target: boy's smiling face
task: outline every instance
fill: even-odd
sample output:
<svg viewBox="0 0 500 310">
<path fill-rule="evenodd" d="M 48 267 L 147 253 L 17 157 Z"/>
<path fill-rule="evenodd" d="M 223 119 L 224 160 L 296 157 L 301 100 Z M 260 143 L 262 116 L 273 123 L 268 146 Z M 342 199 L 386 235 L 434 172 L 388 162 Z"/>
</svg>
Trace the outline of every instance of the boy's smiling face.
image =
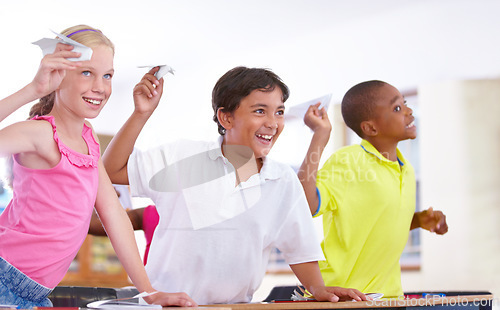
<svg viewBox="0 0 500 310">
<path fill-rule="evenodd" d="M 397 142 L 408 139 L 415 139 L 417 135 L 416 128 L 414 124 L 414 118 L 412 109 L 407 106 L 404 98 L 396 88 L 388 84 L 381 87 L 378 94 L 378 99 L 375 108 L 375 118 L 372 120 L 377 130 L 377 135 L 381 138 L 387 140 L 392 140 L 397 143 Z"/>
<path fill-rule="evenodd" d="M 282 101 L 282 93 L 280 87 L 275 87 L 274 91 L 266 91 L 254 90 L 249 95 L 242 99 L 238 108 L 232 113 L 226 113 L 224 124 L 226 131 L 224 138 L 224 143 L 231 145 L 239 145 L 249 147 L 253 152 L 256 158 L 263 158 L 267 155 L 276 141 L 283 129 L 284 125 L 284 104 Z"/>
</svg>

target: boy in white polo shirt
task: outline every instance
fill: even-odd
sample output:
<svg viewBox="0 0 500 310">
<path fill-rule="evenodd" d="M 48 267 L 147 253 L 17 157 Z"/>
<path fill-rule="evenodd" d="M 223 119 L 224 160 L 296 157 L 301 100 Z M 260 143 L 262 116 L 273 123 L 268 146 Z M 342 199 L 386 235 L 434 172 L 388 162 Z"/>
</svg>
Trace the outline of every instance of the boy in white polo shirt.
<svg viewBox="0 0 500 310">
<path fill-rule="evenodd" d="M 146 269 L 154 287 L 166 291 L 184 291 L 200 304 L 249 302 L 264 276 L 270 252 L 275 247 L 281 250 L 299 280 L 320 301 L 351 300 L 366 300 L 365 295 L 356 290 L 325 286 L 317 262 L 324 258 L 316 238 L 305 196 L 298 178 L 288 166 L 273 161 L 266 157 L 282 130 L 284 121 L 284 104 L 289 94 L 287 86 L 273 73 L 264 69 L 237 67 L 224 74 L 214 87 L 212 101 L 214 116 L 221 138 L 213 142 L 180 141 L 144 151 L 133 150 L 134 143 L 142 128 L 157 106 L 162 93 L 163 81 L 154 78 L 155 68 L 134 88 L 135 111 L 109 145 L 104 156 L 104 163 L 113 183 L 129 184 L 133 195 L 152 197 L 161 217 L 153 238 Z"/>
<path fill-rule="evenodd" d="M 326 285 L 335 285 L 355 288 L 366 293 L 383 293 L 385 297 L 397 297 L 403 294 L 401 283 L 399 259 L 407 241 L 409 230 L 419 227 L 441 234 L 446 233 L 448 229 L 445 217 L 441 211 L 427 210 L 415 213 L 416 187 L 414 171 L 411 165 L 397 149 L 399 141 L 416 138 L 416 129 L 411 109 L 407 106 L 404 98 L 396 88 L 382 81 L 367 81 L 352 87 L 345 95 L 342 102 L 342 113 L 347 126 L 354 130 L 363 140 L 361 144 L 344 147 L 333 154 L 317 174 L 319 159 L 329 138 L 331 127 L 325 110 L 318 110 L 318 105 L 311 106 L 306 114 L 304 121 L 314 132 L 309 150 L 299 172 L 299 178 L 305 190 L 311 213 L 315 216 L 323 215 L 324 239 L 322 246 L 326 261 L 320 261 L 320 267 Z"/>
</svg>

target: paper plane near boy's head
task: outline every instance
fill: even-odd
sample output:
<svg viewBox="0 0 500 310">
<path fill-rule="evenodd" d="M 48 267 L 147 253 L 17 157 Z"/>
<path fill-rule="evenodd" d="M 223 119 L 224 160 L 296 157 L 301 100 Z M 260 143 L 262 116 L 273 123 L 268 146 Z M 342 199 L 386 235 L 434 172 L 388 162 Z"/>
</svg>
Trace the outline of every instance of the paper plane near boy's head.
<svg viewBox="0 0 500 310">
<path fill-rule="evenodd" d="M 321 103 L 319 109 L 325 108 L 327 111 L 331 100 L 332 94 L 328 94 L 321 97 L 296 105 L 292 106 L 286 110 L 285 115 L 285 120 L 287 121 L 298 120 L 302 121 L 307 111 L 310 106 L 318 103 L 319 102 Z"/>
<path fill-rule="evenodd" d="M 173 76 L 175 70 L 171 67 L 167 65 L 147 65 L 143 66 L 137 66 L 140 68 L 149 68 L 149 70 L 156 67 L 159 67 L 159 70 L 155 73 L 155 77 L 158 79 L 160 79 L 168 73 L 171 73 Z"/>
<path fill-rule="evenodd" d="M 74 47 L 72 51 L 81 53 L 81 56 L 77 58 L 68 58 L 68 60 L 73 61 L 86 61 L 91 59 L 92 55 L 92 49 L 63 35 L 53 31 L 51 31 L 57 35 L 58 39 L 44 38 L 32 43 L 39 46 L 42 50 L 43 56 L 50 54 L 54 52 L 58 43 L 63 43 Z"/>
</svg>

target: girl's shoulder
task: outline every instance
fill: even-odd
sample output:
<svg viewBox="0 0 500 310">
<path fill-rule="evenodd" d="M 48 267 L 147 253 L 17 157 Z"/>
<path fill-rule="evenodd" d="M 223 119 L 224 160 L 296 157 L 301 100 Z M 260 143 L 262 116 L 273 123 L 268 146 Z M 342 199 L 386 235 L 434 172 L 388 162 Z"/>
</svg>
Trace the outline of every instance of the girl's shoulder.
<svg viewBox="0 0 500 310">
<path fill-rule="evenodd" d="M 43 135 L 44 136 L 48 135 L 52 136 L 54 131 L 54 127 L 52 123 L 48 121 L 46 121 L 42 119 L 30 119 L 32 120 L 21 121 L 12 125 L 12 126 L 17 128 L 18 129 L 31 134 L 34 136 L 39 136 Z"/>
<path fill-rule="evenodd" d="M 40 120 L 26 120 L 11 125 L 7 133 L 9 136 L 9 149 L 7 149 L 7 153 L 12 154 L 17 154 L 17 161 L 23 166 L 34 169 L 45 169 L 50 168 L 59 162 L 59 156 L 58 148 L 54 140 L 54 130 L 52 126 L 49 122 Z"/>
<path fill-rule="evenodd" d="M 49 131 L 55 132 L 55 122 L 53 117 L 51 116 L 36 116 L 32 118 L 20 123 L 24 123 L 28 124 L 25 126 L 30 126 L 30 128 L 51 130 Z"/>
<path fill-rule="evenodd" d="M 17 122 L 8 126 L 1 131 L 0 136 L 1 145 L 0 146 L 0 152 L 3 154 L 15 154 L 27 152 L 36 152 L 50 144 L 50 140 L 53 140 L 53 131 L 50 123 L 43 121 L 26 120 L 24 121 Z"/>
</svg>

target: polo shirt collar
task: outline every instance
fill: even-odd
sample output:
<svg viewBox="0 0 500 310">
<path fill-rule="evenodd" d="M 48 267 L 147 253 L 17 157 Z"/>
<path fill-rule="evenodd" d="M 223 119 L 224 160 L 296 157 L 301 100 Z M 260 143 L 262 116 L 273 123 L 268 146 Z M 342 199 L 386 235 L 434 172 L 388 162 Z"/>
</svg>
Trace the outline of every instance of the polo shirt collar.
<svg viewBox="0 0 500 310">
<path fill-rule="evenodd" d="M 262 179 L 273 180 L 279 179 L 283 174 L 283 169 L 280 169 L 278 164 L 268 157 L 263 158 L 263 165 L 261 169 L 260 174 Z"/>
<path fill-rule="evenodd" d="M 389 160 L 380 153 L 371 143 L 366 140 L 363 139 L 361 142 L 361 146 L 366 152 L 371 154 L 375 156 L 382 161 L 391 163 L 393 162 Z M 406 164 L 406 160 L 398 148 L 397 151 L 397 159 L 399 163 L 399 165 L 403 166 Z"/>
<path fill-rule="evenodd" d="M 224 158 L 221 147 L 222 145 L 223 140 L 223 136 L 221 135 L 215 140 L 214 140 L 208 144 L 208 155 L 211 160 L 215 160 L 220 157 Z"/>
</svg>

